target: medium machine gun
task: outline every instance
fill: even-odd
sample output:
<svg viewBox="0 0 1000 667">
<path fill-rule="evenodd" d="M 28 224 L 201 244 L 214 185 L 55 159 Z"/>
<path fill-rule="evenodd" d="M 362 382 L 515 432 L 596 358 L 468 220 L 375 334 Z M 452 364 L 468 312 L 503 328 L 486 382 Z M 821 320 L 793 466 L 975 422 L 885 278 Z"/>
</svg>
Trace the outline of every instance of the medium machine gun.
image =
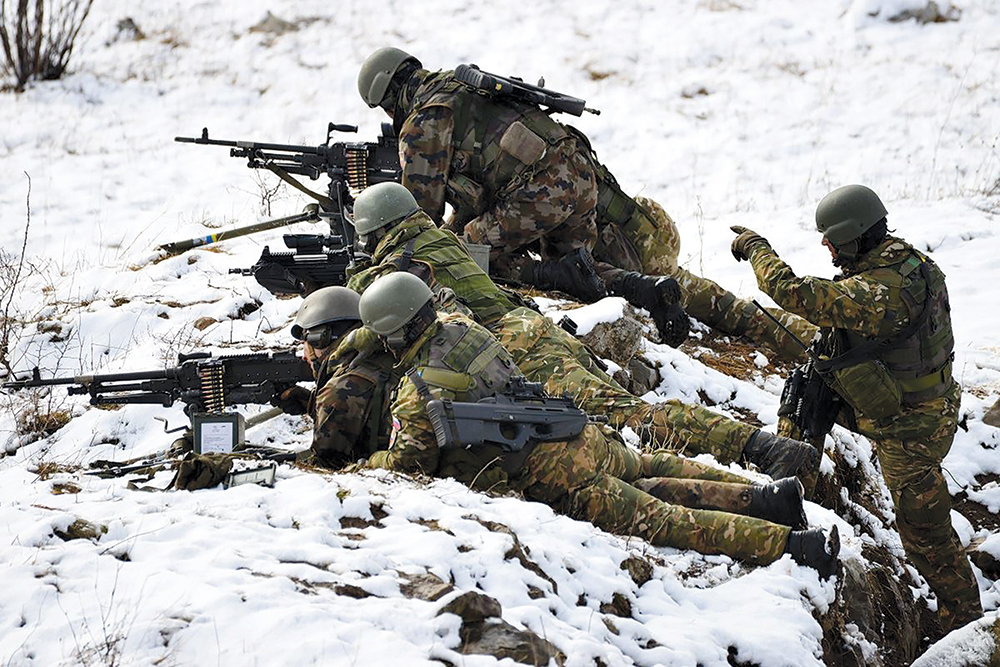
<svg viewBox="0 0 1000 667">
<path fill-rule="evenodd" d="M 438 444 L 441 449 L 495 445 L 509 452 L 519 452 L 532 443 L 569 440 L 580 434 L 589 421 L 588 415 L 577 407 L 570 397 L 554 397 L 546 395 L 541 384 L 528 382 L 518 377 L 505 392 L 474 402 L 460 402 L 448 400 L 432 400 L 427 402 L 427 410 Z"/>
<path fill-rule="evenodd" d="M 196 352 L 179 355 L 178 366 L 159 370 L 42 379 L 38 367 L 33 369 L 31 378 L 5 382 L 2 389 L 15 391 L 28 388 L 67 385 L 69 395 L 90 395 L 91 405 L 144 404 L 158 404 L 168 407 L 177 401 L 183 402 L 186 415 L 191 419 L 195 451 L 230 451 L 242 443 L 245 423 L 241 414 L 224 412 L 227 406 L 234 404 L 270 404 L 285 390 L 300 382 L 313 381 L 310 365 L 292 351 L 284 351 L 212 356 L 210 352 Z"/>
<path fill-rule="evenodd" d="M 400 182 L 402 172 L 399 160 L 398 142 L 390 124 L 384 123 L 376 142 L 332 142 L 333 132 L 357 132 L 357 126 L 329 123 L 326 142 L 318 146 L 293 145 L 236 140 L 222 140 L 209 138 L 208 128 L 204 128 L 200 137 L 175 137 L 176 142 L 230 147 L 230 157 L 247 159 L 247 167 L 254 169 L 268 169 L 289 184 L 317 200 L 321 203 L 320 217 L 328 219 L 331 233 L 342 234 L 348 245 L 353 245 L 353 227 L 349 219 L 355 196 L 369 185 L 390 181 Z M 324 175 L 330 178 L 327 196 L 312 192 L 291 175 L 305 176 L 314 181 Z"/>
<path fill-rule="evenodd" d="M 505 77 L 480 70 L 478 66 L 461 64 L 455 68 L 454 73 L 456 79 L 487 95 L 514 98 L 528 103 L 546 107 L 555 112 L 562 112 L 581 117 L 584 111 L 597 115 L 601 114 L 599 110 L 587 108 L 584 100 L 544 88 L 544 78 L 536 85 L 529 84 L 516 77 Z"/>
<path fill-rule="evenodd" d="M 350 248 L 345 246 L 342 236 L 302 235 L 283 235 L 284 244 L 292 251 L 272 252 L 265 246 L 258 261 L 251 267 L 230 269 L 228 273 L 254 277 L 258 283 L 274 294 L 295 294 L 306 295 L 320 288 L 333 285 L 345 286 L 348 276 L 348 269 L 353 263 L 354 258 Z"/>
</svg>

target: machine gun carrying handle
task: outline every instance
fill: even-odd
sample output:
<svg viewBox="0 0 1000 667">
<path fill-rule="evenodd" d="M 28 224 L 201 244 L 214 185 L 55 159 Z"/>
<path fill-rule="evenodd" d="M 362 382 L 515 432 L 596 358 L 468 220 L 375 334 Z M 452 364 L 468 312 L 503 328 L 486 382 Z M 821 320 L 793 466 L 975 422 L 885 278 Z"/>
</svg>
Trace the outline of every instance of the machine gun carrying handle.
<svg viewBox="0 0 1000 667">
<path fill-rule="evenodd" d="M 200 352 L 180 353 L 178 355 L 178 362 L 182 364 L 185 362 L 190 360 L 211 358 L 212 354 L 208 352 L 198 351 Z"/>
</svg>

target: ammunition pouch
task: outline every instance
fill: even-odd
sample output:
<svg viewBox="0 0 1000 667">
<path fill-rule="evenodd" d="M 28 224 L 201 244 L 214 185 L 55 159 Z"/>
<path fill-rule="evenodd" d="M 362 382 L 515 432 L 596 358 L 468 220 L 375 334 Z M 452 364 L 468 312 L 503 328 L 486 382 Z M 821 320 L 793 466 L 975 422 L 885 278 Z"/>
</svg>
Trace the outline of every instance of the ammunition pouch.
<svg viewBox="0 0 1000 667">
<path fill-rule="evenodd" d="M 902 391 L 899 382 L 893 377 L 882 363 L 876 360 L 871 360 L 822 373 L 831 388 L 849 405 L 859 414 L 869 419 L 878 420 L 892 416 L 900 411 Z"/>
</svg>

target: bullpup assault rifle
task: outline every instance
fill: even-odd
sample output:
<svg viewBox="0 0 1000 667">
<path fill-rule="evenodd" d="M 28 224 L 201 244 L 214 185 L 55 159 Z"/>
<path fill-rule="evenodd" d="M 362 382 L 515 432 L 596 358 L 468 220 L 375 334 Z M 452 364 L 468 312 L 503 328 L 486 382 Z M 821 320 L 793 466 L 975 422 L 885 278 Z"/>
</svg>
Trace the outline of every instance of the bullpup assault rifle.
<svg viewBox="0 0 1000 667">
<path fill-rule="evenodd" d="M 462 402 L 436 399 L 427 401 L 427 412 L 433 427 L 438 445 L 443 449 L 492 445 L 519 456 L 505 457 L 504 468 L 511 472 L 527 457 L 533 443 L 570 440 L 580 434 L 590 420 L 587 414 L 578 408 L 570 397 L 549 397 L 543 390 L 541 384 L 528 382 L 519 377 L 503 392 L 476 402 Z"/>
<path fill-rule="evenodd" d="M 537 85 L 529 84 L 516 77 L 505 77 L 480 70 L 476 65 L 461 64 L 454 69 L 455 79 L 487 95 L 509 97 L 533 104 L 546 107 L 552 111 L 567 113 L 581 117 L 584 111 L 597 115 L 601 114 L 599 110 L 587 108 L 584 100 L 544 88 L 544 80 L 540 80 Z"/>
<path fill-rule="evenodd" d="M 206 351 L 179 355 L 178 366 L 159 370 L 49 378 L 41 378 L 37 366 L 29 378 L 6 382 L 2 385 L 5 390 L 19 390 L 38 387 L 67 385 L 69 395 L 89 395 L 91 405 L 144 404 L 158 404 L 168 407 L 178 400 L 184 403 L 184 411 L 190 419 L 196 452 L 229 451 L 242 444 L 245 421 L 239 413 L 224 412 L 227 406 L 235 404 L 268 404 L 277 399 L 283 391 L 300 382 L 313 381 L 313 375 L 308 363 L 291 351 L 282 351 L 214 356 Z"/>
</svg>

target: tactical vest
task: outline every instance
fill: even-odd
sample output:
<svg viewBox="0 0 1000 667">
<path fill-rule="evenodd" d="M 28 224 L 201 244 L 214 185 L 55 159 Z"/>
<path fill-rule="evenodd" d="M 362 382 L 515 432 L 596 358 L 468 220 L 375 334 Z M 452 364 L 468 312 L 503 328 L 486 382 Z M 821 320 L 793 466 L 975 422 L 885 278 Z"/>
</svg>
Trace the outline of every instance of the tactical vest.
<svg viewBox="0 0 1000 667">
<path fill-rule="evenodd" d="M 438 318 L 439 325 L 424 344 L 413 364 L 418 378 L 438 394 L 437 398 L 473 402 L 491 396 L 506 388 L 511 377 L 520 373 L 508 353 L 488 331 L 461 316 L 443 315 Z"/>
<path fill-rule="evenodd" d="M 473 218 L 494 205 L 496 194 L 528 177 L 531 168 L 544 154 L 547 149 L 571 138 L 570 132 L 538 107 L 508 98 L 491 96 L 455 79 L 452 71 L 441 71 L 427 76 L 414 95 L 413 109 L 441 106 L 451 109 L 454 124 L 452 169 L 449 175 L 448 189 L 457 215 Z"/>
<path fill-rule="evenodd" d="M 403 266 L 403 262 L 417 261 L 429 266 L 435 281 L 454 291 L 459 300 L 472 310 L 477 320 L 485 325 L 490 325 L 517 307 L 476 264 L 458 238 L 452 232 L 431 226 L 409 240 L 404 246 L 394 251 L 387 259 L 395 258 L 398 270 L 408 270 L 409 266 Z"/>
<path fill-rule="evenodd" d="M 951 364 L 953 355 L 954 341 L 950 317 L 950 306 L 943 272 L 923 254 L 911 247 L 890 264 L 863 271 L 864 275 L 873 279 L 889 288 L 888 303 L 905 305 L 909 323 L 919 322 L 915 332 L 875 355 L 898 384 L 901 391 L 901 399 L 904 404 L 916 404 L 936 398 L 946 393 L 952 383 Z M 889 340 L 899 333 L 899 327 L 894 325 L 901 313 L 888 310 L 876 339 Z M 870 340 L 848 330 L 836 330 L 848 351 L 859 348 Z"/>
</svg>

